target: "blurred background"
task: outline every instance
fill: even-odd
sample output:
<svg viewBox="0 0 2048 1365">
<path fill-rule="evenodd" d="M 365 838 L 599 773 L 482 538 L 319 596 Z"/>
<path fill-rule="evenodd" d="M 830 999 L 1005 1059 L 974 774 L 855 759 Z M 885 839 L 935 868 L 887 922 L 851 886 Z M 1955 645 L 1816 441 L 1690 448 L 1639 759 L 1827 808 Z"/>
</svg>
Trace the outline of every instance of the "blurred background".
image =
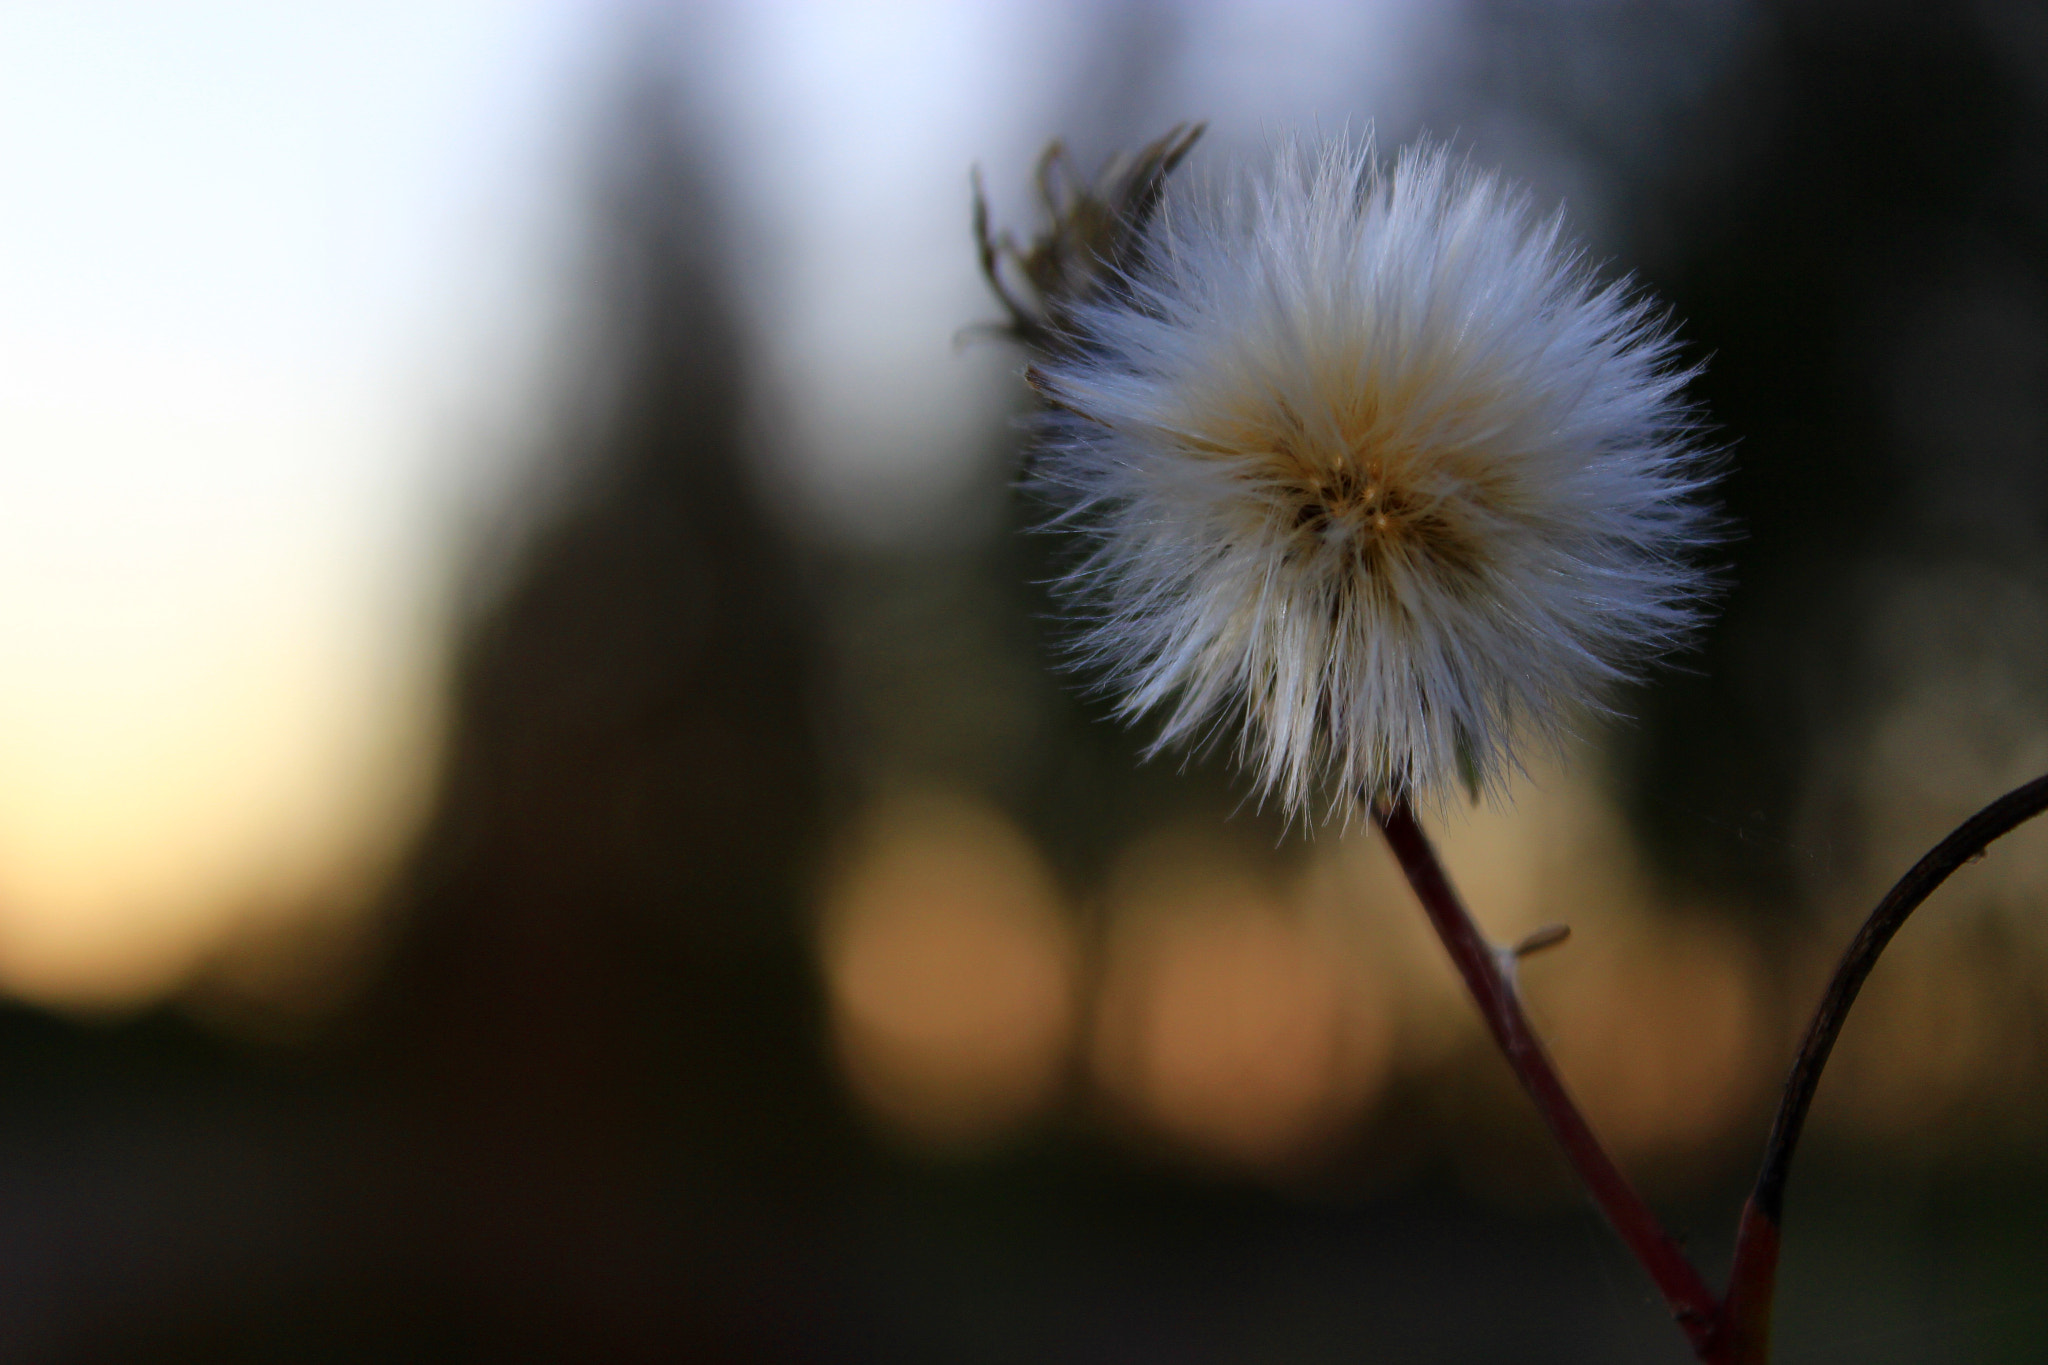
<svg viewBox="0 0 2048 1365">
<path fill-rule="evenodd" d="M 1211 123 L 1195 163 L 1262 154 L 1293 129 L 1438 137 L 1563 208 L 1594 261 L 1670 302 L 1728 467 L 1725 609 L 1701 645 L 1497 809 L 1445 812 L 1437 833 L 1479 916 L 1503 939 L 1561 919 L 1575 935 L 1524 970 L 1533 1008 L 1594 1120 L 1715 1278 L 1785 1064 L 1835 955 L 1884 886 L 1957 820 L 2048 765 L 2048 19 L 2030 3 L 1632 0 L 1010 0 L 877 4 L 430 0 L 317 6 L 13 2 L 0 23 L 0 991 L 0 1360 L 1680 1362 L 1681 1339 L 1546 1145 L 1382 851 L 1359 830 L 1284 831 L 1221 763 L 1157 760 L 1056 671 L 1046 543 L 1013 485 L 1026 395 L 972 259 L 968 168 L 980 165 L 998 222 L 1030 231 L 1034 157 L 1060 136 L 1085 168 L 1189 118 Z M 1873 979 L 1824 1085 L 1788 1211 L 1782 1361 L 2036 1361 L 2048 1325 L 2048 830 L 2027 830 L 1957 877 L 1904 933 Z"/>
</svg>

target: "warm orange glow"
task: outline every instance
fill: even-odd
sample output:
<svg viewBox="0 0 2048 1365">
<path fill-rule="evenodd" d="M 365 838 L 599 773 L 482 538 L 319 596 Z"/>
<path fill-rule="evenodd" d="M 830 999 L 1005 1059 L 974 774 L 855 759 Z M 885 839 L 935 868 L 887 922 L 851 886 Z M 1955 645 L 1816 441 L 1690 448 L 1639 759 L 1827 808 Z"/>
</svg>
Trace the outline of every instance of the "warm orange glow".
<svg viewBox="0 0 2048 1365">
<path fill-rule="evenodd" d="M 1631 924 L 1603 916 L 1586 920 L 1572 944 L 1558 950 L 1553 960 L 1535 959 L 1523 971 L 1533 1008 L 1553 1047 L 1563 1074 L 1612 1150 L 1623 1159 L 1686 1154 L 1718 1139 L 1772 1087 L 1775 1057 L 1762 1044 L 1759 973 L 1743 939 L 1720 921 L 1704 919 Z"/>
<path fill-rule="evenodd" d="M 1429 1072 L 1479 1041 L 1483 1025 L 1386 845 L 1374 828 L 1362 821 L 1340 834 L 1325 831 L 1312 845 L 1293 897 L 1319 937 L 1332 944 L 1363 991 L 1383 999 L 1392 1019 L 1394 1067 L 1409 1074 Z"/>
<path fill-rule="evenodd" d="M 1659 897 L 1614 804 L 1588 777 L 1583 760 L 1562 770 L 1547 766 L 1516 784 L 1512 807 L 1453 814 L 1439 822 L 1445 857 L 1482 924 L 1498 942 L 1511 943 L 1546 923 L 1567 923 L 1571 938 L 1522 964 L 1521 977 L 1534 1019 L 1548 1041 L 1569 1084 L 1608 1145 L 1624 1160 L 1683 1153 L 1719 1138 L 1775 1079 L 1762 1037 L 1762 980 L 1747 943 L 1722 920 L 1707 916 L 1678 917 Z"/>
<path fill-rule="evenodd" d="M 165 992 L 260 916 L 367 899 L 415 823 L 431 780 L 438 723 L 435 652 L 422 633 L 371 619 L 330 568 L 218 545 L 211 564 L 167 563 L 150 582 L 54 583 L 39 577 L 0 586 L 0 622 L 11 632 L 0 677 L 0 991 L 58 1004 L 126 1004 Z"/>
<path fill-rule="evenodd" d="M 902 1133 L 927 1144 L 951 1148 L 984 1142 L 1016 1128 L 1055 1099 L 1066 1067 L 1076 1016 L 1077 952 L 1050 876 L 1023 833 L 994 809 L 963 796 L 929 795 L 890 803 L 872 815 L 849 861 L 828 894 L 822 922 L 824 968 L 837 1050 L 853 1090 L 874 1113 Z"/>
<path fill-rule="evenodd" d="M 1535 1021 L 1602 1136 L 1629 1161 L 1683 1155 L 1722 1137 L 1755 1108 L 1779 1078 L 1768 1041 L 1765 977 L 1748 941 L 1721 916 L 1682 914 L 1660 899 L 1611 800 L 1586 778 L 1584 761 L 1562 769 L 1547 765 L 1516 781 L 1510 803 L 1436 812 L 1429 824 L 1455 880 L 1483 928 L 1498 943 L 1513 943 L 1546 924 L 1568 924 L 1572 936 L 1521 964 L 1521 979 Z M 1361 921 L 1361 950 L 1381 966 L 1398 994 L 1399 1067 L 1421 1075 L 1467 1064 L 1491 1050 L 1476 1013 L 1382 842 L 1365 830 L 1322 845 L 1311 862 L 1304 892 L 1325 922 Z M 1502 1103 L 1525 1102 L 1503 1089 Z"/>
<path fill-rule="evenodd" d="M 1839 1042 L 1814 1111 L 1817 1124 L 1848 1124 L 1881 1141 L 1939 1146 L 1945 1139 L 1975 1142 L 2001 1127 L 2032 1138 L 2044 1051 L 2037 1024 L 2041 993 L 2041 958 L 1967 920 L 1912 925 L 1892 947 L 1864 989 Z M 1929 907 L 1920 913 L 1936 916 L 1957 906 Z"/>
<path fill-rule="evenodd" d="M 1300 1156 L 1359 1112 L 1379 1089 L 1391 1061 L 1393 1033 L 1389 1001 L 1351 955 L 1276 897 L 1245 864 L 1190 836 L 1139 848 L 1127 859 L 1116 888 L 1114 927 L 1094 1048 L 1097 1073 L 1112 1098 L 1176 1141 L 1209 1155 L 1260 1165 Z"/>
</svg>

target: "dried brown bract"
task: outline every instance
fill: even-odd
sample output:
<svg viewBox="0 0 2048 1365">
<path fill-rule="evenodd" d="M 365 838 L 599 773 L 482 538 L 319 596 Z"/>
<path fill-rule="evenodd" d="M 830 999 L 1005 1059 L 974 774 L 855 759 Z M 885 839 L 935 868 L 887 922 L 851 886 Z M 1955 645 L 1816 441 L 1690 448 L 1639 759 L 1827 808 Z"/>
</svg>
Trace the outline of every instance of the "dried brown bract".
<svg viewBox="0 0 2048 1365">
<path fill-rule="evenodd" d="M 1147 227 L 1158 206 L 1167 178 L 1203 134 L 1205 124 L 1181 124 L 1137 153 L 1117 156 L 1091 181 L 1077 172 L 1063 142 L 1052 142 L 1038 161 L 1034 181 L 1048 225 L 1022 248 L 1008 232 L 991 235 L 987 201 L 977 174 L 974 187 L 973 224 L 982 270 L 1010 316 L 1001 329 L 1042 356 L 1069 352 L 1077 342 L 1072 310 L 1099 295 L 1106 284 L 1127 274 L 1139 261 Z"/>
</svg>

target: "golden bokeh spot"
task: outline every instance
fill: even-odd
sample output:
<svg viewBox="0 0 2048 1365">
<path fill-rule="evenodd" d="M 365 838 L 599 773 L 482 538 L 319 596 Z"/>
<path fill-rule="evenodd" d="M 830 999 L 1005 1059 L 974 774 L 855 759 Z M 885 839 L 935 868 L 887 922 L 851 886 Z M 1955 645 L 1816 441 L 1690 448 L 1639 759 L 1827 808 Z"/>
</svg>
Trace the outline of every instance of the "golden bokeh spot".
<svg viewBox="0 0 2048 1365">
<path fill-rule="evenodd" d="M 1790 1044 L 1769 1037 L 1768 985 L 1753 944 L 1725 915 L 1682 912 L 1660 898 L 1619 809 L 1591 776 L 1583 755 L 1562 754 L 1517 777 L 1505 801 L 1431 819 L 1439 849 L 1476 918 L 1495 942 L 1513 943 L 1549 923 L 1569 924 L 1570 940 L 1520 965 L 1520 979 L 1533 1021 L 1556 1057 L 1561 1073 L 1603 1139 L 1640 1179 L 1674 1180 L 1699 1167 L 1689 1159 L 1744 1130 L 1781 1077 L 1773 1058 L 1789 1055 Z M 1486 1052 L 1472 1007 L 1459 990 L 1457 1034 L 1474 1057 Z M 1428 970 L 1448 991 L 1457 989 L 1439 948 Z M 1524 1109 L 1525 1098 L 1502 1088 L 1501 1101 Z"/>
<path fill-rule="evenodd" d="M 1393 1056 L 1392 1008 L 1373 976 L 1350 969 L 1351 957 L 1261 881 L 1250 865 L 1191 837 L 1156 841 L 1128 853 L 1114 882 L 1112 927 L 1092 1048 L 1094 1072 L 1114 1106 L 1185 1149 L 1234 1163 L 1276 1168 L 1307 1158 L 1360 1114 L 1384 1085 Z"/>
<path fill-rule="evenodd" d="M 894 1131 L 920 1145 L 941 1149 L 973 1148 L 1013 1131 L 1055 1101 L 1067 1064 L 1076 1023 L 1077 950 L 1050 874 L 1026 836 L 1000 812 L 968 795 L 927 793 L 885 802 L 869 813 L 826 894 L 820 921 L 820 948 L 835 1048 L 849 1087 L 868 1110 Z"/>
<path fill-rule="evenodd" d="M 1916 925 L 1904 951 L 1895 944 L 1862 992 L 1830 1062 L 1827 1080 L 1816 1102 L 1815 1124 L 1831 1127 L 1850 1126 L 1866 1138 L 1923 1154 L 1951 1156 L 1983 1148 L 1990 1134 L 2037 1142 L 2042 1110 L 2036 1098 L 2048 1051 L 2039 1034 L 2041 956 L 1996 922 L 1971 924 L 1951 919 Z"/>
<path fill-rule="evenodd" d="M 1763 981 L 1751 948 L 1740 932 L 1719 918 L 1658 916 L 1618 923 L 1603 917 L 1573 936 L 1571 944 L 1523 968 L 1539 1026 L 1551 1040 L 1561 1071 L 1604 1140 L 1620 1159 L 1672 1167 L 1719 1142 L 1756 1107 L 1774 1079 L 1763 1027 Z"/>
</svg>

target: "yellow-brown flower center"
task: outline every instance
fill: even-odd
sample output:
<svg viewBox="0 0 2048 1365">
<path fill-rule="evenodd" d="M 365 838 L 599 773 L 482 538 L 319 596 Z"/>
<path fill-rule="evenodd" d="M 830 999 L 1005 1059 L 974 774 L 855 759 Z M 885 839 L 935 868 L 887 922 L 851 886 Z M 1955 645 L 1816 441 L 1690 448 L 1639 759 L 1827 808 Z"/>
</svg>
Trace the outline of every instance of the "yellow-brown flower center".
<svg viewBox="0 0 2048 1365">
<path fill-rule="evenodd" d="M 1421 495 L 1400 465 L 1376 455 L 1347 452 L 1338 459 L 1313 462 L 1286 448 L 1273 452 L 1282 472 L 1280 483 L 1291 506 L 1292 533 L 1325 546 L 1343 546 L 1370 572 L 1393 554 L 1444 579 L 1469 581 L 1479 572 L 1484 549 L 1455 497 Z"/>
<path fill-rule="evenodd" d="M 1368 529 L 1379 534 L 1391 534 L 1411 519 L 1415 510 L 1413 500 L 1399 486 L 1388 481 L 1378 460 L 1366 462 L 1360 471 L 1344 468 L 1304 474 L 1297 482 L 1294 524 L 1298 527 Z"/>
</svg>

